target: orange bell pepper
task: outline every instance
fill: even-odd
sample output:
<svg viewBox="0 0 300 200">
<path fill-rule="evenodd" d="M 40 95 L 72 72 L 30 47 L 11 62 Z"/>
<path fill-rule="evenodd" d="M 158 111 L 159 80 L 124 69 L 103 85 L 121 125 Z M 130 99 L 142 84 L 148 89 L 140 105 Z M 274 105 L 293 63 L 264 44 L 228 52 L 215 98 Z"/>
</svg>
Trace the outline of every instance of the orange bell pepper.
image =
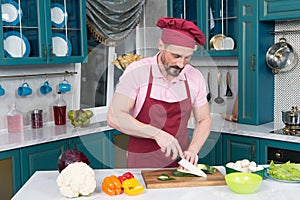
<svg viewBox="0 0 300 200">
<path fill-rule="evenodd" d="M 120 181 L 115 175 L 110 175 L 112 176 L 105 177 L 102 183 L 102 191 L 111 196 L 112 196 L 116 195 L 121 194 L 122 190 L 121 186 L 122 186 L 121 182 Z"/>
<path fill-rule="evenodd" d="M 131 179 L 124 180 L 122 183 L 122 188 L 124 189 L 124 193 L 131 196 L 142 194 L 144 191 L 144 187 L 141 185 L 140 184 L 136 178 L 129 178 Z"/>
</svg>

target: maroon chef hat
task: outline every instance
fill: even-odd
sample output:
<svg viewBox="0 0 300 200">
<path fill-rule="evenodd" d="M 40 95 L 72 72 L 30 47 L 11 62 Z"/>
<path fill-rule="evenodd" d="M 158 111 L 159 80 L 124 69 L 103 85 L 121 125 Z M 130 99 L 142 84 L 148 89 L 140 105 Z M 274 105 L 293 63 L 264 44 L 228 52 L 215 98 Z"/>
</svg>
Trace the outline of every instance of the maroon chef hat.
<svg viewBox="0 0 300 200">
<path fill-rule="evenodd" d="M 166 44 L 172 44 L 185 47 L 194 48 L 195 44 L 197 43 L 201 45 L 202 46 L 204 46 L 205 41 L 205 37 L 204 35 L 198 27 L 193 22 L 178 18 L 162 17 L 157 21 L 156 25 L 161 28 L 162 28 L 162 36 L 161 40 Z"/>
</svg>

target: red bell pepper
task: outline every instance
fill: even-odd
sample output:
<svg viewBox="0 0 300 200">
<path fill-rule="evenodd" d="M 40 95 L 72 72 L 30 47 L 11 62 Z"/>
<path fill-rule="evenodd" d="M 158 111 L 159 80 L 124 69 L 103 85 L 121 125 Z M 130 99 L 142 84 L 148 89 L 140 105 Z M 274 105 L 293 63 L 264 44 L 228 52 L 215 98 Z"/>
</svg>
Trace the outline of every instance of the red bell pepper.
<svg viewBox="0 0 300 200">
<path fill-rule="evenodd" d="M 118 176 L 118 178 L 122 184 L 123 180 L 124 181 L 128 179 L 134 178 L 134 175 L 130 172 L 125 172 L 127 173 L 122 174 L 124 175 Z"/>
</svg>

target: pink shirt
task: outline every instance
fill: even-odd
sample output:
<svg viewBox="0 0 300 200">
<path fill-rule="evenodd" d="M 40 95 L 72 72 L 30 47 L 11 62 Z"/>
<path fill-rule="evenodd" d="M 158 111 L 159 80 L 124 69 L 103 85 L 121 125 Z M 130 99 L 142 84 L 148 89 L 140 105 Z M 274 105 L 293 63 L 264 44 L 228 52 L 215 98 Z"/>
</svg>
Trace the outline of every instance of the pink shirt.
<svg viewBox="0 0 300 200">
<path fill-rule="evenodd" d="M 199 107 L 207 103 L 206 95 L 207 93 L 206 88 L 206 84 L 205 80 L 200 71 L 196 69 L 190 65 L 186 65 L 180 74 L 176 77 L 170 82 L 162 75 L 158 67 L 157 62 L 157 54 L 156 56 L 142 59 L 142 60 L 134 62 L 128 66 L 122 76 L 121 76 L 116 88 L 116 92 L 127 96 L 135 100 L 135 106 L 131 112 L 131 115 L 135 117 L 137 116 L 142 106 L 146 96 L 151 67 L 152 67 L 153 81 L 152 90 L 150 96 L 155 99 L 164 101 L 169 102 L 177 102 L 187 98 L 187 95 L 184 82 L 186 78 L 190 89 L 192 105 L 194 107 Z"/>
</svg>

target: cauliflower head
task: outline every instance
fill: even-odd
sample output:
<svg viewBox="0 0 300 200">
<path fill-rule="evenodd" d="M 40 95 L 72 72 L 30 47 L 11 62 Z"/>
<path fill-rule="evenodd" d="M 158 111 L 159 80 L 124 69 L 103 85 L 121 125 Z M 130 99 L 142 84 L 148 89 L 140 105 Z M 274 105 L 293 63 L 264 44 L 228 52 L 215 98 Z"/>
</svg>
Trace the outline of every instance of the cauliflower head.
<svg viewBox="0 0 300 200">
<path fill-rule="evenodd" d="M 57 184 L 60 190 L 60 191 L 65 197 L 72 198 L 80 196 L 86 196 L 90 194 L 95 190 L 96 186 L 95 173 L 93 169 L 90 166 L 83 162 L 75 162 L 70 164 L 63 170 L 61 172 L 57 178 Z"/>
</svg>

